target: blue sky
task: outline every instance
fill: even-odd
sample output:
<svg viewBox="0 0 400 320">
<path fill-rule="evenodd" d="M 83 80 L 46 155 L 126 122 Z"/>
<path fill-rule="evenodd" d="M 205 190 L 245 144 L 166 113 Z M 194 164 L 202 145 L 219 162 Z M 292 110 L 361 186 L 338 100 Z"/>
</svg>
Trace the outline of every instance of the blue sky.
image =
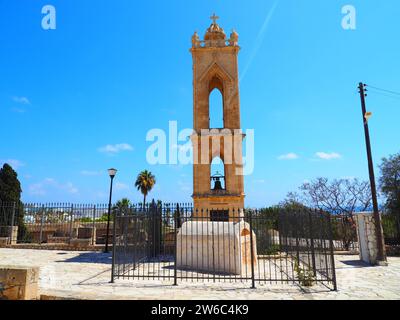
<svg viewBox="0 0 400 320">
<path fill-rule="evenodd" d="M 141 201 L 141 196 L 132 186 L 139 170 L 149 169 L 157 176 L 157 185 L 149 197 L 169 201 L 190 201 L 192 189 L 192 166 L 161 165 L 151 166 L 146 161 L 146 133 L 153 128 L 168 129 L 168 121 L 177 120 L 179 129 L 190 128 L 192 124 L 192 60 L 189 52 L 191 36 L 196 29 L 202 37 L 210 22 L 209 17 L 214 11 L 222 18 L 218 21 L 228 34 L 233 27 L 239 32 L 241 49 L 239 57 L 242 129 L 255 129 L 255 169 L 253 174 L 245 177 L 246 206 L 272 205 L 282 200 L 288 192 L 294 190 L 304 181 L 320 176 L 332 178 L 355 177 L 366 179 L 368 174 L 357 84 L 361 81 L 385 89 L 400 91 L 400 43 L 398 39 L 400 4 L 397 0 L 346 1 L 328 0 L 193 1 L 71 0 L 21 1 L 1 0 L 0 5 L 0 91 L 1 136 L 0 161 L 12 162 L 23 184 L 23 201 L 107 202 L 109 179 L 105 170 L 111 166 L 119 169 L 115 182 L 115 198 L 128 197 L 133 201 Z M 400 100 L 395 96 L 370 92 L 367 102 L 369 111 L 374 112 L 370 124 L 373 154 L 376 166 L 382 157 L 399 152 L 400 131 L 397 126 L 400 115 Z M 357 30 L 344 30 L 341 25 L 343 6 L 350 3 L 357 9 Z M 41 8 L 47 4 L 56 6 L 57 30 L 43 30 Z M 291 154 L 294 159 L 285 160 L 280 156 Z"/>
</svg>

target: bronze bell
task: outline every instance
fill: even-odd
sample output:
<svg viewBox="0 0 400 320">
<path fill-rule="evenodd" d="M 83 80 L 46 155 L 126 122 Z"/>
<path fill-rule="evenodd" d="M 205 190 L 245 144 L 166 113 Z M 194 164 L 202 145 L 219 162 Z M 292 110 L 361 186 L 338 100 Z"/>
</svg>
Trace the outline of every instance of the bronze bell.
<svg viewBox="0 0 400 320">
<path fill-rule="evenodd" d="M 222 189 L 222 185 L 220 179 L 220 178 L 215 178 L 215 182 L 213 191 L 214 190 L 224 190 Z"/>
</svg>

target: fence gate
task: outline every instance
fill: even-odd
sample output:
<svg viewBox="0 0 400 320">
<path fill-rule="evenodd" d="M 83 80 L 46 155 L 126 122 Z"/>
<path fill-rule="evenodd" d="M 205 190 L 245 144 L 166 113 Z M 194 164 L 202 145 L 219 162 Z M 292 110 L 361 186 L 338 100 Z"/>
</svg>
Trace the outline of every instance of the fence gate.
<svg viewBox="0 0 400 320">
<path fill-rule="evenodd" d="M 264 210 L 251 210 L 237 209 L 229 211 L 229 220 L 225 214 L 219 218 L 214 212 L 222 212 L 217 208 L 196 210 L 189 204 L 168 204 L 158 205 L 154 203 L 146 208 L 131 207 L 120 208 L 113 218 L 113 248 L 112 279 L 129 279 L 166 280 L 176 285 L 179 281 L 218 282 L 248 282 L 251 287 L 264 283 L 275 284 L 284 283 L 297 285 L 304 287 L 321 284 L 332 290 L 336 290 L 336 282 L 333 252 L 332 231 L 330 216 L 322 212 L 306 210 L 298 211 L 280 211 L 272 214 Z"/>
</svg>

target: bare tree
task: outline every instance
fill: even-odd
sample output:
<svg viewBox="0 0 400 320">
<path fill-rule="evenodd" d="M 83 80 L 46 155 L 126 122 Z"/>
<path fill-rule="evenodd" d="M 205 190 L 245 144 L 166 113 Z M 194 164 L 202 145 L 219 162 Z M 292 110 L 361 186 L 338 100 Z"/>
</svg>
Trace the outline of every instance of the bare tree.
<svg viewBox="0 0 400 320">
<path fill-rule="evenodd" d="M 310 182 L 305 183 L 299 188 L 301 192 L 299 196 L 303 203 L 310 207 L 319 209 L 336 215 L 339 219 L 335 219 L 335 230 L 336 236 L 342 240 L 344 248 L 348 250 L 356 234 L 355 223 L 353 216 L 354 212 L 366 211 L 371 207 L 372 199 L 369 182 L 356 179 L 337 179 L 330 181 L 326 178 L 318 178 Z"/>
<path fill-rule="evenodd" d="M 344 215 L 351 217 L 355 211 L 365 211 L 371 207 L 372 199 L 369 182 L 356 179 L 336 179 L 331 182 L 326 178 L 317 178 L 316 180 L 305 183 L 300 187 L 302 193 L 301 198 L 306 205 L 332 213 Z"/>
</svg>

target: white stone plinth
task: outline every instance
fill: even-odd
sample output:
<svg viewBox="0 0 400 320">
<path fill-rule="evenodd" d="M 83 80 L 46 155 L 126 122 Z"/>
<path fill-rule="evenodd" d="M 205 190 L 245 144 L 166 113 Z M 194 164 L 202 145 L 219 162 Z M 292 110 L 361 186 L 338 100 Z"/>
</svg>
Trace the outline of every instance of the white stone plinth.
<svg viewBox="0 0 400 320">
<path fill-rule="evenodd" d="M 250 225 L 244 221 L 238 222 L 219 222 L 197 221 L 190 221 L 183 224 L 177 235 L 177 267 L 184 268 L 188 268 L 199 271 L 203 271 L 225 273 L 240 275 L 245 273 L 250 274 L 252 257 L 251 256 Z M 253 261 L 255 267 L 257 260 L 256 237 L 253 231 Z"/>
<path fill-rule="evenodd" d="M 357 226 L 357 232 L 359 244 L 360 259 L 368 264 L 375 265 L 383 263 L 377 260 L 378 252 L 378 243 L 376 235 L 375 222 L 374 217 L 372 212 L 362 212 L 355 214 L 355 218 Z"/>
</svg>

